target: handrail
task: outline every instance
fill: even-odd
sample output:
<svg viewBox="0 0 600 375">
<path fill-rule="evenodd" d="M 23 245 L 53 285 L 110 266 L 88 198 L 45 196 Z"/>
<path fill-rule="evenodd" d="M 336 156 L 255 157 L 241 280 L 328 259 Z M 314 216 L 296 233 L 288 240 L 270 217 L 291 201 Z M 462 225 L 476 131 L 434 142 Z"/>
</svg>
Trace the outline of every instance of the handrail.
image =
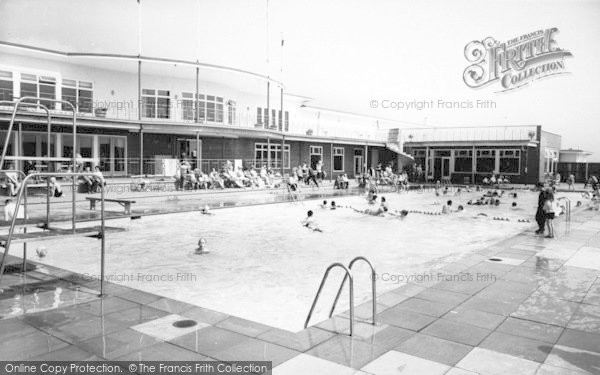
<svg viewBox="0 0 600 375">
<path fill-rule="evenodd" d="M 565 220 L 566 225 L 566 230 L 569 230 L 571 219 L 571 202 L 569 198 L 567 197 L 560 197 L 556 200 L 562 200 L 566 201 Z"/>
<path fill-rule="evenodd" d="M 353 278 L 351 272 L 347 267 L 340 263 L 331 263 L 326 270 L 316 295 L 314 299 L 310 310 L 304 325 L 304 328 L 307 328 L 311 317 L 313 313 L 324 285 L 328 277 L 329 273 L 333 268 L 338 267 L 344 269 L 346 275 L 349 279 L 349 290 L 350 318 L 350 326 L 349 335 L 352 336 L 353 334 L 354 318 L 354 297 Z"/>
<path fill-rule="evenodd" d="M 17 101 L 0 101 L 0 105 L 14 105 L 13 114 L 11 117 L 11 122 L 10 122 L 1 156 L 0 163 L 0 169 L 3 168 L 11 132 L 14 125 L 14 118 L 20 104 L 27 107 L 34 107 L 43 109 L 46 112 L 48 129 L 48 136 L 47 147 L 50 148 L 50 139 L 51 115 L 49 109 L 44 105 L 40 103 L 32 103 L 22 102 L 22 99 L 26 100 L 30 97 L 23 97 Z M 50 155 L 50 153 L 47 154 Z"/>
<path fill-rule="evenodd" d="M 14 169 L 15 170 L 12 169 L 8 170 L 0 170 L 0 173 L 6 174 L 6 172 L 14 172 L 19 174 L 23 177 L 22 178 L 21 182 L 26 176 L 26 175 L 23 171 Z M 25 189 L 24 204 L 24 206 L 23 213 L 25 221 L 28 217 L 27 212 L 27 189 Z M 21 269 L 25 270 L 26 268 L 26 262 L 27 248 L 26 244 L 24 244 L 23 251 L 23 268 Z M 26 232 L 26 228 L 24 228 L 24 232 Z M 0 101 L 1 104 L 3 102 L 1 101 Z M 18 214 L 18 209 L 17 212 Z M 1 280 L 1 275 L 0 278 Z"/>
<path fill-rule="evenodd" d="M 376 316 L 377 312 L 376 303 L 376 273 L 375 269 L 372 264 L 369 260 L 362 256 L 356 256 L 349 264 L 348 269 L 352 271 L 352 267 L 356 261 L 361 260 L 367 263 L 371 270 L 372 292 L 372 324 L 375 325 L 376 323 Z M 348 277 L 348 274 L 346 274 L 342 282 L 335 298 L 334 302 L 330 311 L 329 317 L 331 318 L 341 294 L 345 283 Z"/>
<path fill-rule="evenodd" d="M 40 107 L 46 111 L 48 119 L 47 124 L 48 127 L 47 132 L 48 136 L 47 145 L 47 149 L 48 157 L 51 153 L 50 151 L 51 131 L 51 118 L 49 110 L 45 106 L 40 103 L 42 101 L 65 104 L 71 108 L 72 115 L 73 137 L 72 143 L 73 145 L 73 157 L 72 155 L 73 168 L 75 169 L 77 159 L 76 155 L 77 145 L 76 128 L 77 130 L 76 115 L 76 109 L 71 102 L 58 99 L 43 98 L 26 96 L 18 99 L 17 101 L 13 102 L 4 101 L 4 103 L 12 104 L 14 106 L 6 137 L 0 159 L 0 169 L 3 167 L 10 138 L 18 110 L 20 105 Z M 75 230 L 76 202 L 76 198 L 75 179 L 73 179 L 72 186 L 72 207 L 73 215 L 72 226 Z M 35 103 L 27 103 L 26 100 L 35 101 Z M 49 199 L 47 211 L 49 215 Z"/>
<path fill-rule="evenodd" d="M 16 199 L 16 207 L 12 218 L 10 227 L 6 242 L 4 245 L 4 252 L 0 264 L 0 283 L 4 272 L 6 258 L 8 253 L 14 232 L 17 218 L 23 193 L 27 188 L 27 184 L 31 178 L 35 176 L 48 177 L 68 177 L 93 176 L 99 180 L 100 180 L 101 190 L 101 265 L 101 279 L 100 294 L 103 294 L 104 273 L 105 253 L 105 218 L 104 214 L 105 194 L 104 180 L 103 176 L 96 175 L 92 172 L 35 172 L 28 175 L 23 179 L 22 184 Z M 73 232 L 76 230 L 75 225 L 73 224 Z"/>
</svg>

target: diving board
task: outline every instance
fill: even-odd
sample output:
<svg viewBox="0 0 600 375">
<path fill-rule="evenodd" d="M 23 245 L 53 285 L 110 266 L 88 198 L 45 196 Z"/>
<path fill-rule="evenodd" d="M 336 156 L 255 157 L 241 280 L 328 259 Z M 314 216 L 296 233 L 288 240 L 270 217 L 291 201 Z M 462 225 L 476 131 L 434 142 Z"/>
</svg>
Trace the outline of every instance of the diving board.
<svg viewBox="0 0 600 375">
<path fill-rule="evenodd" d="M 75 237 L 99 235 L 101 234 L 101 226 L 94 226 L 90 227 L 87 227 L 72 229 L 49 228 L 51 229 L 37 232 L 15 233 L 12 236 L 11 243 L 20 243 L 44 241 L 56 238 L 62 238 Z M 104 232 L 122 232 L 126 229 L 117 227 L 105 227 Z M 0 238 L 0 246 L 4 247 L 8 238 L 8 235 L 2 235 Z"/>
</svg>

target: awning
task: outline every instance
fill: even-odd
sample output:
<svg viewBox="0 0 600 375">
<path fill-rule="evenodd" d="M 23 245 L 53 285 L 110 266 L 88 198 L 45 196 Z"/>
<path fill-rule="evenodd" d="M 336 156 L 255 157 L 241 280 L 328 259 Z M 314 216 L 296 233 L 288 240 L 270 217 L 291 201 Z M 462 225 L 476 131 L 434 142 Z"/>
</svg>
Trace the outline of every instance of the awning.
<svg viewBox="0 0 600 375">
<path fill-rule="evenodd" d="M 386 148 L 396 153 L 400 156 L 414 162 L 414 158 L 412 155 L 404 153 L 397 144 L 393 143 L 386 143 Z"/>
</svg>

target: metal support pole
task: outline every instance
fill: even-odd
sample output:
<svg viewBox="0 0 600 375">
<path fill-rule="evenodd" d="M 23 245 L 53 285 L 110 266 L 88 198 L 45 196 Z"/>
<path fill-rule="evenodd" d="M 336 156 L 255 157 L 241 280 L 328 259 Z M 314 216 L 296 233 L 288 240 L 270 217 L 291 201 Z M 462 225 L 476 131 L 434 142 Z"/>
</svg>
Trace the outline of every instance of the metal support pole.
<svg viewBox="0 0 600 375">
<path fill-rule="evenodd" d="M 199 123 L 200 121 L 200 115 L 199 96 L 199 67 L 196 67 L 196 80 L 195 99 L 196 108 L 195 115 L 196 121 L 194 122 Z"/>
<path fill-rule="evenodd" d="M 284 173 L 284 159 L 285 151 L 284 153 L 285 139 L 285 134 L 282 133 L 281 148 L 281 175 L 283 179 Z"/>
<path fill-rule="evenodd" d="M 476 154 L 475 145 L 473 145 L 472 150 L 472 180 L 471 182 L 474 186 L 475 182 L 475 178 L 476 164 Z"/>
<path fill-rule="evenodd" d="M 104 179 L 100 179 L 101 189 L 101 232 L 100 230 L 101 238 L 101 279 L 100 292 L 100 296 L 102 296 L 104 291 L 105 267 L 105 186 Z"/>
<path fill-rule="evenodd" d="M 334 180 L 333 179 L 334 164 L 333 147 L 333 143 L 331 143 L 330 146 L 330 173 L 330 181 Z"/>
<path fill-rule="evenodd" d="M 144 157 L 143 159 L 144 149 L 144 138 L 143 127 L 140 123 L 139 139 L 140 145 L 139 164 L 140 162 L 140 175 L 144 175 L 143 163 Z"/>
<path fill-rule="evenodd" d="M 267 138 L 267 151 L 268 149 L 267 158 L 267 164 L 269 170 L 271 167 L 271 157 L 270 142 L 270 138 Z"/>
<path fill-rule="evenodd" d="M 72 182 L 72 230 L 75 231 L 76 227 L 76 208 L 77 182 L 77 178 L 73 175 Z M 73 145 L 72 156 L 73 172 L 75 173 L 77 158 L 76 159 L 77 151 L 77 141 L 76 137 L 77 131 L 76 116 L 76 112 L 77 111 L 73 110 Z"/>
<path fill-rule="evenodd" d="M 27 243 L 25 241 L 23 244 L 23 255 L 22 272 L 24 276 L 26 272 L 27 247 Z M 26 222 L 28 218 L 27 209 L 27 185 L 23 185 L 24 193 L 24 207 L 23 211 L 24 215 L 24 221 Z M 27 229 L 25 226 L 23 229 L 23 233 L 27 233 Z M 21 207 L 17 207 L 17 215 L 18 217 L 19 208 Z"/>
<path fill-rule="evenodd" d="M 201 166 L 200 163 L 201 159 L 200 154 L 200 133 L 198 132 L 196 132 L 196 167 L 200 170 L 201 170 Z"/>
<path fill-rule="evenodd" d="M 368 172 L 368 146 L 366 143 L 365 146 L 364 150 L 365 152 L 363 166 L 363 173 L 366 175 Z"/>
<path fill-rule="evenodd" d="M 269 129 L 270 127 L 271 110 L 270 109 L 270 82 L 271 81 L 267 80 L 267 118 L 265 123 L 266 129 Z"/>
<path fill-rule="evenodd" d="M 18 135 L 17 150 L 18 150 L 17 155 L 22 156 L 22 143 L 23 145 L 22 136 L 22 123 L 19 123 L 17 137 Z M 22 162 L 23 161 L 19 160 L 17 162 L 16 169 L 23 170 Z"/>
</svg>

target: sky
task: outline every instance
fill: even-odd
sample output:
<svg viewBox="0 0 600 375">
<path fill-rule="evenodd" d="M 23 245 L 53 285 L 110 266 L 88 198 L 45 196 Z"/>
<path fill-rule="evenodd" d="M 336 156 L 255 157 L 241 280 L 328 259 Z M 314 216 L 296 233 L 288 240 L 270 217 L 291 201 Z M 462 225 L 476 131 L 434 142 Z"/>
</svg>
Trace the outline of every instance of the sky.
<svg viewBox="0 0 600 375">
<path fill-rule="evenodd" d="M 545 130 L 562 135 L 562 147 L 588 150 L 595 153 L 589 160 L 600 161 L 600 42 L 600 0 L 455 0 L 303 0 L 224 0 L 220 1 L 190 0 L 141 0 L 141 9 L 135 0 L 0 0 L 0 14 L 8 15 L 0 25 L 0 40 L 72 51 L 129 53 L 194 60 L 246 69 L 283 80 L 288 92 L 314 98 L 313 105 L 407 122 L 407 126 L 478 126 L 540 124 Z M 463 80 L 463 72 L 470 65 L 464 54 L 466 44 L 490 37 L 502 42 L 536 31 L 557 28 L 554 38 L 558 47 L 570 51 L 572 56 L 564 59 L 565 73 L 536 81 L 522 88 L 501 93 L 499 83 L 475 89 L 467 86 Z M 431 102 L 435 104 L 429 108 L 381 108 L 393 102 Z M 493 103 L 490 108 L 476 108 L 477 100 Z M 447 102 L 472 103 L 473 108 L 464 108 Z"/>
</svg>

